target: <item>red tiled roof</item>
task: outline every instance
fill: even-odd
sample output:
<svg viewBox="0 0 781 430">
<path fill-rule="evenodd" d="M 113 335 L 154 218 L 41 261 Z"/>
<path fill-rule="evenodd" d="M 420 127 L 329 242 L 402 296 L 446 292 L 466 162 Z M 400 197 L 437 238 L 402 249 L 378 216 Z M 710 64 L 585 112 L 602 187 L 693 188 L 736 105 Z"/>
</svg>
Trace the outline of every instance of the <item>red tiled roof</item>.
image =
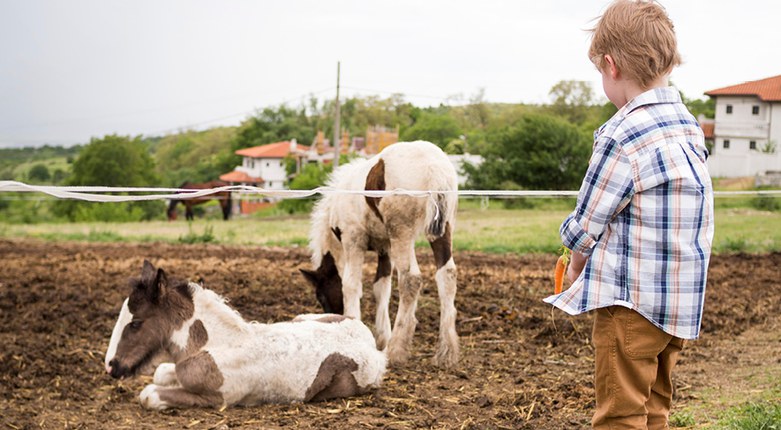
<svg viewBox="0 0 781 430">
<path fill-rule="evenodd" d="M 260 184 L 265 182 L 262 178 L 258 178 L 252 177 L 243 172 L 234 170 L 234 171 L 221 175 L 220 179 L 227 182 L 240 183 L 255 183 Z"/>
<path fill-rule="evenodd" d="M 290 154 L 290 141 L 283 141 L 264 145 L 241 149 L 234 152 L 238 155 L 256 158 L 284 158 Z M 298 144 L 296 146 L 296 151 L 304 152 L 309 150 L 309 146 Z"/>
<path fill-rule="evenodd" d="M 704 137 L 706 139 L 713 139 L 714 135 L 715 123 L 711 122 L 707 123 L 701 123 L 701 127 L 703 131 Z"/>
<path fill-rule="evenodd" d="M 763 101 L 781 101 L 781 75 L 768 78 L 740 84 L 708 91 L 704 93 L 709 96 L 725 96 L 729 95 L 736 96 L 740 96 L 751 95 L 756 96 Z"/>
</svg>

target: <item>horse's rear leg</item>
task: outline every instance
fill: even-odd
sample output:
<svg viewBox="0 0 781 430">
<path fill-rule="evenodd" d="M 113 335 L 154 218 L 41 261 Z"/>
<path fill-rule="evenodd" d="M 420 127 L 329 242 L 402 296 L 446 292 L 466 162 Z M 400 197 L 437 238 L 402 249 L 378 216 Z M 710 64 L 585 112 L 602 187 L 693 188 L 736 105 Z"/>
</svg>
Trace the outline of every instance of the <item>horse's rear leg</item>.
<svg viewBox="0 0 781 430">
<path fill-rule="evenodd" d="M 389 314 L 389 306 L 391 294 L 392 280 L 392 266 L 389 255 L 383 251 L 378 251 L 378 264 L 373 287 L 376 305 L 375 333 L 376 337 L 376 345 L 379 350 L 385 349 L 391 337 L 391 326 Z"/>
<path fill-rule="evenodd" d="M 452 257 L 451 225 L 447 223 L 444 235 L 431 241 L 430 242 L 434 255 L 437 271 L 435 276 L 440 302 L 440 328 L 438 349 L 434 359 L 435 364 L 449 368 L 458 362 L 459 354 L 459 347 L 458 338 L 455 326 L 457 312 L 454 303 L 457 287 L 457 275 L 456 266 Z"/>
<path fill-rule="evenodd" d="M 393 264 L 396 268 L 398 273 L 399 305 L 387 353 L 389 362 L 394 365 L 403 363 L 407 361 L 412 340 L 417 322 L 415 313 L 421 285 L 421 276 L 414 252 L 414 239 L 404 241 L 392 241 L 391 247 Z"/>
</svg>

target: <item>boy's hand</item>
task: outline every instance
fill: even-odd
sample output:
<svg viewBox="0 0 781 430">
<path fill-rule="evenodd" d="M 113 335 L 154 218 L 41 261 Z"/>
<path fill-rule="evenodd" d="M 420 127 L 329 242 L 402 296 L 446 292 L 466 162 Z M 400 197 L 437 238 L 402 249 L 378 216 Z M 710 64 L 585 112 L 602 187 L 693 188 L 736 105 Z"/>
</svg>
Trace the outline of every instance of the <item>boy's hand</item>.
<svg viewBox="0 0 781 430">
<path fill-rule="evenodd" d="M 570 260 L 569 266 L 567 272 L 567 277 L 572 284 L 578 277 L 582 271 L 588 258 L 588 257 L 583 254 L 573 251 L 571 255 Z"/>
</svg>

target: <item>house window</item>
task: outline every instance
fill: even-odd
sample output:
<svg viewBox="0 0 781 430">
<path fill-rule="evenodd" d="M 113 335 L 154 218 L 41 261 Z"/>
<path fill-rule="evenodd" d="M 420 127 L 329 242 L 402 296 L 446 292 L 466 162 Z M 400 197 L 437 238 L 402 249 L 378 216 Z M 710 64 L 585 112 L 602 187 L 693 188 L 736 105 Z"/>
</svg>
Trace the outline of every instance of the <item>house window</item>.
<svg viewBox="0 0 781 430">
<path fill-rule="evenodd" d="M 733 106 L 729 104 L 727 105 L 726 106 L 726 113 L 728 114 L 732 114 L 733 110 Z"/>
<path fill-rule="evenodd" d="M 723 140 L 723 148 L 725 149 L 729 149 L 730 145 L 730 140 L 725 140 L 727 139 Z"/>
<path fill-rule="evenodd" d="M 754 105 L 753 107 L 752 105 L 752 114 L 755 115 L 759 115 L 759 113 L 760 107 L 758 105 Z"/>
<path fill-rule="evenodd" d="M 757 145 L 756 141 L 753 141 L 753 140 L 749 142 L 749 146 L 750 150 L 755 150 L 757 149 Z"/>
</svg>

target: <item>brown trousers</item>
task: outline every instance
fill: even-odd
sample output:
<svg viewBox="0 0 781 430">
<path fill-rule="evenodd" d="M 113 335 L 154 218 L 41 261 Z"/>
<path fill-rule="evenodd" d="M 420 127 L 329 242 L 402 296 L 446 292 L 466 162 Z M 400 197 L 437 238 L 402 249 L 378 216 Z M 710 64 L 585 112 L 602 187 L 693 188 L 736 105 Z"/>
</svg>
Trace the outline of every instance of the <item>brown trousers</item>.
<svg viewBox="0 0 781 430">
<path fill-rule="evenodd" d="M 635 311 L 619 306 L 597 309 L 594 321 L 592 338 L 595 349 L 595 375 L 596 409 L 592 422 L 593 429 L 668 429 L 668 417 L 672 402 L 672 370 L 684 345 L 684 340 L 665 333 Z"/>
</svg>

